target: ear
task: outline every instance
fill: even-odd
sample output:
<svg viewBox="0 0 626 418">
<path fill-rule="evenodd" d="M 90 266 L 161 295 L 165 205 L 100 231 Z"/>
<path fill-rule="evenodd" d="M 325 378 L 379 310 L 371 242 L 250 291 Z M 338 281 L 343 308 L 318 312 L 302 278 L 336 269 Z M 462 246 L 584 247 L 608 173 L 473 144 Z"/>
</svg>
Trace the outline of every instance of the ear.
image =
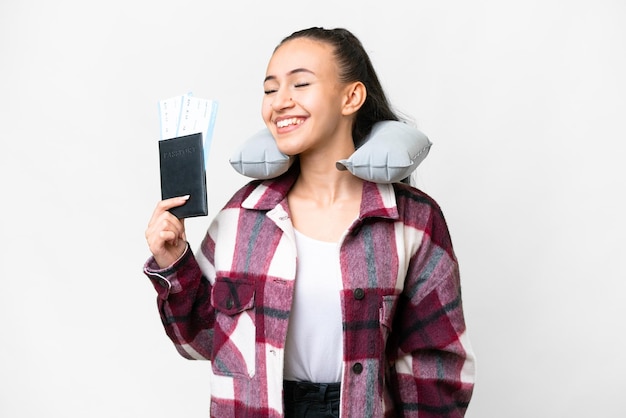
<svg viewBox="0 0 626 418">
<path fill-rule="evenodd" d="M 358 81 L 349 84 L 345 89 L 345 100 L 344 105 L 342 109 L 342 115 L 347 116 L 354 114 L 358 111 L 365 101 L 367 94 L 366 88 L 362 82 Z"/>
</svg>

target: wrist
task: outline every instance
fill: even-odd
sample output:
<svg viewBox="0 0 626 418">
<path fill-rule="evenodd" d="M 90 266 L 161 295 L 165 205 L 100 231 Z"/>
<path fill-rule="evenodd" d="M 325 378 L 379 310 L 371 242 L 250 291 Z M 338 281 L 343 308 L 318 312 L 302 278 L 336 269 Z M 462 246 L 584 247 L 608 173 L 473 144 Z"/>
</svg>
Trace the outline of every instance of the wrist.
<svg viewBox="0 0 626 418">
<path fill-rule="evenodd" d="M 160 256 L 154 254 L 154 259 L 156 263 L 160 269 L 167 269 L 172 267 L 179 263 L 179 262 L 184 256 L 187 252 L 189 248 L 189 242 L 183 241 L 172 251 L 167 253 Z"/>
</svg>

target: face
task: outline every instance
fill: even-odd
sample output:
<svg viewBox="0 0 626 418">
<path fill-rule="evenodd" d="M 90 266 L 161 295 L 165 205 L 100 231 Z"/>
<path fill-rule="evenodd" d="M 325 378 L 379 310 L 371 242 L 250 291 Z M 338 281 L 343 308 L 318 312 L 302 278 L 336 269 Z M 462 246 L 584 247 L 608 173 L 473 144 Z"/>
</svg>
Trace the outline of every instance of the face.
<svg viewBox="0 0 626 418">
<path fill-rule="evenodd" d="M 304 38 L 296 38 L 285 43 L 276 50 L 269 62 L 264 83 L 264 97 L 262 107 L 262 114 L 264 121 L 276 140 L 279 149 L 285 154 L 296 155 L 330 146 L 335 143 L 338 136 L 345 135 L 345 126 L 351 127 L 351 123 L 344 113 L 346 86 L 339 81 L 339 74 L 332 47 L 326 43 Z"/>
</svg>

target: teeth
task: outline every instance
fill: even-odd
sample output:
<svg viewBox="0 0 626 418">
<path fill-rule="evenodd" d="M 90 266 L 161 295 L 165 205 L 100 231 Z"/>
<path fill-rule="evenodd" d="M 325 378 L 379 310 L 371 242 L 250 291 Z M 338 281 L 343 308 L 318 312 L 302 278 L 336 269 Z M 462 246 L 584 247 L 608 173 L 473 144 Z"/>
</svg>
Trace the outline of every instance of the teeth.
<svg viewBox="0 0 626 418">
<path fill-rule="evenodd" d="M 297 118 L 292 118 L 288 119 L 285 119 L 277 122 L 277 127 L 281 128 L 286 127 L 292 125 L 298 125 L 304 122 L 302 121 L 304 120 Z"/>
</svg>

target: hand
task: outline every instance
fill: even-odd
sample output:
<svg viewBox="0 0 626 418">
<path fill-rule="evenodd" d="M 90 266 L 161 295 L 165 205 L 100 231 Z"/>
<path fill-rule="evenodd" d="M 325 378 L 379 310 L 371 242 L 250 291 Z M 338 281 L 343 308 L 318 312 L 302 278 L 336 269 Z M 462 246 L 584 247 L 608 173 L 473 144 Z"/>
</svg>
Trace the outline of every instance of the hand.
<svg viewBox="0 0 626 418">
<path fill-rule="evenodd" d="M 157 264 L 162 268 L 168 267 L 181 257 L 187 246 L 184 223 L 184 220 L 179 219 L 168 211 L 169 209 L 184 205 L 189 198 L 189 195 L 162 200 L 158 203 L 153 213 L 146 230 L 145 235 L 149 248 L 153 255 Z"/>
</svg>

